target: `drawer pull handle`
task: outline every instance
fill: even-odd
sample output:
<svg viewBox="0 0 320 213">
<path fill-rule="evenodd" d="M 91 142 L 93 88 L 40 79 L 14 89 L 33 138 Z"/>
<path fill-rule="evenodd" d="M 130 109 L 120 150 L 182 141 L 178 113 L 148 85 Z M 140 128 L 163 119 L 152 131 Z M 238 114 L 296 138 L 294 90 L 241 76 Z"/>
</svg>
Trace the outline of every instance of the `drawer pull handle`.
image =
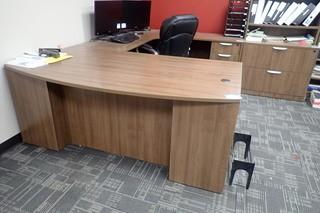
<svg viewBox="0 0 320 213">
<path fill-rule="evenodd" d="M 232 57 L 231 56 L 230 54 L 218 54 L 219 57 L 228 58 Z"/>
<path fill-rule="evenodd" d="M 283 73 L 280 71 L 271 70 L 267 70 L 267 73 L 277 75 L 279 75 Z"/>
<path fill-rule="evenodd" d="M 272 47 L 274 50 L 283 51 L 287 50 L 289 48 L 281 47 Z"/>
<path fill-rule="evenodd" d="M 230 43 L 218 43 L 222 46 L 232 46 L 234 44 Z"/>
</svg>

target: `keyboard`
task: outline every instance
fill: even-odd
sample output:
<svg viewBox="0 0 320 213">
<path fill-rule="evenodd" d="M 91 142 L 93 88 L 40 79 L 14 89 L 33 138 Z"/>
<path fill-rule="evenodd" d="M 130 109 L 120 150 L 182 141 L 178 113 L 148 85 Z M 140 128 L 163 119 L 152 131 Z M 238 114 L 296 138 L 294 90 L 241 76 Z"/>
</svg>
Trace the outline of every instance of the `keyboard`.
<svg viewBox="0 0 320 213">
<path fill-rule="evenodd" d="M 111 37 L 111 41 L 114 42 L 125 44 L 130 43 L 138 39 L 139 39 L 139 35 L 138 37 L 134 32 L 130 32 L 126 33 L 122 33 Z"/>
</svg>

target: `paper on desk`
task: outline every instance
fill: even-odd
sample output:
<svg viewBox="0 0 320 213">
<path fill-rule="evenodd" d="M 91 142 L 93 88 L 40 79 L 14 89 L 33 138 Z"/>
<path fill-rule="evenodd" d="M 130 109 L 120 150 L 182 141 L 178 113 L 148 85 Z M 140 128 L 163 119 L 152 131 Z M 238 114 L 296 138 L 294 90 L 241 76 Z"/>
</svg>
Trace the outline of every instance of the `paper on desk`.
<svg viewBox="0 0 320 213">
<path fill-rule="evenodd" d="M 251 36 L 247 36 L 246 41 L 257 42 L 262 42 L 263 38 L 264 37 L 257 37 Z"/>
<path fill-rule="evenodd" d="M 68 59 L 74 57 L 70 55 L 69 55 L 66 53 L 60 53 L 60 57 L 56 58 L 52 57 L 46 58 L 47 63 L 52 64 L 50 63 L 54 63 Z"/>
<path fill-rule="evenodd" d="M 43 66 L 48 64 L 46 60 L 46 58 L 38 56 L 27 55 L 25 54 L 23 55 L 18 57 L 13 60 L 10 61 L 5 64 L 12 65 L 27 68 L 34 68 Z"/>
</svg>

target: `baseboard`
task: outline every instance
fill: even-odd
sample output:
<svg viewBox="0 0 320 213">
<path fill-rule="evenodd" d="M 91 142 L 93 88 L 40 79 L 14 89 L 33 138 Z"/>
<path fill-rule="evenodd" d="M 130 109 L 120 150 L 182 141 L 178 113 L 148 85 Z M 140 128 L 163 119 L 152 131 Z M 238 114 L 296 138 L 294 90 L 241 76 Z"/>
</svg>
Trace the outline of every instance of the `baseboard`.
<svg viewBox="0 0 320 213">
<path fill-rule="evenodd" d="M 21 133 L 18 133 L 18 134 L 10 138 L 4 142 L 0 144 L 0 154 L 1 154 L 13 146 L 17 144 L 22 142 L 22 137 Z"/>
</svg>

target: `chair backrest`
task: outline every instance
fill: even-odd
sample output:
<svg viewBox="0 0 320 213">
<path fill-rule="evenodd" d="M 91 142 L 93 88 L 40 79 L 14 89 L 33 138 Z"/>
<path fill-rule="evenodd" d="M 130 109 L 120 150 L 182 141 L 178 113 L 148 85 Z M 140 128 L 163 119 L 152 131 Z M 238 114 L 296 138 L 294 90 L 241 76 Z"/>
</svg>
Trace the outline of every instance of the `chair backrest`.
<svg viewBox="0 0 320 213">
<path fill-rule="evenodd" d="M 198 18 L 192 15 L 178 15 L 167 19 L 163 22 L 160 31 L 160 40 L 158 48 L 159 55 L 185 56 L 188 56 L 190 46 L 194 36 L 197 30 L 198 24 Z"/>
</svg>

